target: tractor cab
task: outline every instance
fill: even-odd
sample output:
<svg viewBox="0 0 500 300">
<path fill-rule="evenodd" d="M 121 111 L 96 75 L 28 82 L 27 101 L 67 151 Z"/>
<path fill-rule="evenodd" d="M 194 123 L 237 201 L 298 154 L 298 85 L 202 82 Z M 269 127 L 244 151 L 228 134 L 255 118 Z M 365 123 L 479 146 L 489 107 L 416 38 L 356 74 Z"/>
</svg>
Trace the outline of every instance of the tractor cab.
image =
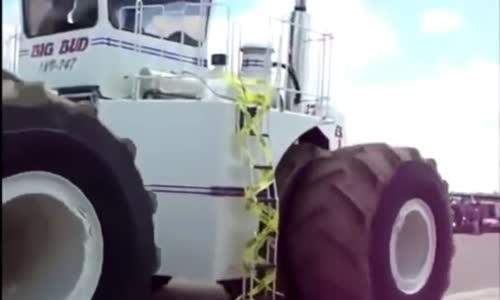
<svg viewBox="0 0 500 300">
<path fill-rule="evenodd" d="M 289 19 L 270 18 L 265 22 L 252 19 L 250 24 L 233 24 L 228 5 L 214 3 L 210 0 L 20 0 L 22 4 L 22 30 L 18 47 L 17 74 L 26 81 L 43 81 L 51 89 L 72 100 L 123 99 L 227 99 L 231 92 L 227 90 L 227 83 L 217 74 L 226 72 L 208 72 L 208 42 L 220 49 L 213 61 L 213 66 L 274 87 L 273 106 L 278 109 L 313 115 L 329 116 L 337 114 L 330 102 L 330 87 L 332 55 L 332 34 L 310 29 L 310 16 L 303 9 L 299 1 Z M 213 36 L 207 37 L 210 18 L 214 25 Z M 260 30 L 266 34 L 254 34 Z"/>
<path fill-rule="evenodd" d="M 175 73 L 186 71 L 203 75 L 207 70 L 207 49 L 206 42 L 208 23 L 212 4 L 210 0 L 42 0 L 22 0 L 22 31 L 19 48 L 18 74 L 22 79 L 47 82 L 48 87 L 68 96 L 92 94 L 102 98 L 127 98 L 131 96 L 132 76 L 145 67 L 169 73 Z"/>
</svg>

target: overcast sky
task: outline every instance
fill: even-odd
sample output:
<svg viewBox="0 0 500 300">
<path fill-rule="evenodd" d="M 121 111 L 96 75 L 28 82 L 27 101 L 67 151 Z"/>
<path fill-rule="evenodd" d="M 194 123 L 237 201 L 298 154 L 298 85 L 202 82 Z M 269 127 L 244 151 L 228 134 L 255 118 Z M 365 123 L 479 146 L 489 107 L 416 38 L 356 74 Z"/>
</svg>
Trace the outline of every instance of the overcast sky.
<svg viewBox="0 0 500 300">
<path fill-rule="evenodd" d="M 332 90 L 333 99 L 346 118 L 349 143 L 374 142 L 383 141 L 393 144 L 419 147 L 424 155 L 437 159 L 440 170 L 454 191 L 489 192 L 499 189 L 500 182 L 499 131 L 500 100 L 499 52 L 500 38 L 499 11 L 499 1 L 493 0 L 472 1 L 468 0 L 408 0 L 404 1 L 386 0 L 310 0 L 308 9 L 313 16 L 313 26 L 330 31 L 335 35 Z M 269 14 L 282 15 L 291 10 L 294 0 L 227 0 L 236 18 L 248 22 Z M 18 5 L 16 0 L 3 0 L 3 31 L 18 22 Z M 253 21 L 248 40 L 261 38 L 266 31 L 266 23 Z M 212 43 L 222 44 L 221 35 L 212 34 Z"/>
</svg>

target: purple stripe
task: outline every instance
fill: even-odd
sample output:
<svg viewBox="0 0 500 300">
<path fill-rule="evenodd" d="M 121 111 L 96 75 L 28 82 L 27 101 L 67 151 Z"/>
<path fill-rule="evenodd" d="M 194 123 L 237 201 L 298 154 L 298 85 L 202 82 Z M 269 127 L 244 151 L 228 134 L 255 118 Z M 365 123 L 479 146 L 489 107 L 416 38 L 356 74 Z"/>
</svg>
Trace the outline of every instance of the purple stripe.
<svg viewBox="0 0 500 300">
<path fill-rule="evenodd" d="M 244 188 L 240 187 L 230 187 L 212 186 L 206 187 L 198 186 L 176 185 L 152 184 L 144 186 L 153 192 L 162 193 L 189 194 L 196 195 L 221 196 L 230 197 L 243 197 L 244 193 Z"/>
<path fill-rule="evenodd" d="M 105 41 L 113 43 L 122 43 L 127 44 L 130 46 L 138 46 L 149 50 L 155 52 L 157 52 L 168 55 L 186 59 L 192 61 L 192 62 L 196 62 L 201 58 L 184 55 L 174 52 L 158 48 L 147 46 L 141 44 L 124 41 L 107 37 L 98 37 L 90 39 L 92 43 Z"/>
<path fill-rule="evenodd" d="M 120 43 L 115 43 L 108 41 L 104 41 L 100 42 L 92 42 L 91 45 L 94 46 L 105 46 L 118 48 L 132 51 L 136 51 L 140 53 L 146 54 L 158 57 L 165 58 L 181 62 L 189 63 L 194 65 L 198 65 L 198 61 L 197 61 L 190 59 L 185 59 L 181 57 L 177 57 L 172 55 L 166 54 L 168 53 L 164 51 L 162 52 L 154 52 L 146 49 L 145 50 L 143 46 L 138 46 L 137 48 L 133 48 L 129 46 L 123 45 L 118 44 Z M 206 61 L 205 59 L 204 66 L 205 67 L 206 67 L 205 63 Z"/>
<path fill-rule="evenodd" d="M 208 196 L 229 197 L 237 197 L 239 198 L 244 196 L 242 195 L 241 195 L 233 193 L 210 192 L 196 191 L 192 191 L 172 190 L 165 190 L 151 189 L 150 191 L 157 193 L 175 194 L 179 194 L 200 195 Z"/>
</svg>

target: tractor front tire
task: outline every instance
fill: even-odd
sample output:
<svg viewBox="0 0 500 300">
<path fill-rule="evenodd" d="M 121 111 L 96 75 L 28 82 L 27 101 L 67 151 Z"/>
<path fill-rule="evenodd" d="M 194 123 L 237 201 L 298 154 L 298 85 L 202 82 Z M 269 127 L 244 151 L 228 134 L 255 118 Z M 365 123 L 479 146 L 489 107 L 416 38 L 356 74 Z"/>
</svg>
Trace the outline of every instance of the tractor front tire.
<svg viewBox="0 0 500 300">
<path fill-rule="evenodd" d="M 303 159 L 309 155 L 299 151 L 295 155 L 300 162 L 292 173 L 285 165 L 295 160 L 289 157 L 284 158 L 285 163 L 277 168 L 278 182 L 285 182 L 281 202 L 278 283 L 287 300 L 327 300 L 334 299 L 367 300 L 440 300 L 449 285 L 449 275 L 454 248 L 453 244 L 449 205 L 443 182 L 434 165 L 423 159 L 414 148 L 392 148 L 384 144 L 367 144 L 345 148 L 332 152 L 317 150 L 314 159 Z M 282 179 L 294 172 L 292 179 Z"/>
<path fill-rule="evenodd" d="M 172 278 L 169 276 L 162 276 L 156 275 L 152 277 L 152 292 L 155 293 L 166 287 L 171 280 Z"/>
<path fill-rule="evenodd" d="M 82 300 L 108 300 L 112 299 L 129 300 L 148 299 L 151 295 L 151 278 L 157 267 L 153 230 L 154 201 L 144 188 L 140 174 L 135 166 L 133 148 L 130 141 L 117 138 L 98 121 L 95 107 L 89 103 L 77 104 L 49 92 L 42 84 L 22 82 L 14 76 L 4 71 L 2 78 L 2 188 L 17 178 L 39 178 L 37 186 L 25 186 L 31 190 L 48 190 L 40 183 L 53 181 L 85 200 L 64 210 L 60 204 L 57 211 L 49 209 L 49 201 L 27 195 L 3 200 L 2 218 L 9 218 L 6 206 L 11 207 L 10 226 L 12 240 L 2 240 L 3 247 L 11 249 L 14 256 L 20 262 L 18 267 L 12 266 L 11 280 L 19 293 L 11 299 L 41 300 L 46 299 L 55 300 L 70 295 Z M 81 233 L 80 241 L 73 242 L 77 237 L 70 232 L 86 232 L 73 230 L 81 220 L 87 220 L 89 224 L 86 233 Z M 86 242 L 94 236 L 99 236 L 99 247 L 93 248 Z M 49 195 L 52 203 L 71 202 L 66 199 Z M 72 217 L 62 218 L 63 211 L 75 211 Z M 44 232 L 49 238 L 44 240 L 36 236 L 35 232 Z M 32 199 L 31 205 L 23 205 L 23 197 Z M 98 253 L 103 262 L 97 262 L 91 251 Z M 39 219 L 39 228 L 27 225 Z M 90 278 L 93 283 L 87 284 L 80 278 Z M 35 246 L 36 251 L 28 249 L 28 245 Z M 92 219 L 84 207 L 93 213 Z M 48 259 L 53 259 L 54 264 L 47 263 Z M 22 187 L 16 190 L 22 194 Z M 26 211 L 35 212 L 31 216 Z M 90 263 L 98 267 L 88 267 Z"/>
</svg>

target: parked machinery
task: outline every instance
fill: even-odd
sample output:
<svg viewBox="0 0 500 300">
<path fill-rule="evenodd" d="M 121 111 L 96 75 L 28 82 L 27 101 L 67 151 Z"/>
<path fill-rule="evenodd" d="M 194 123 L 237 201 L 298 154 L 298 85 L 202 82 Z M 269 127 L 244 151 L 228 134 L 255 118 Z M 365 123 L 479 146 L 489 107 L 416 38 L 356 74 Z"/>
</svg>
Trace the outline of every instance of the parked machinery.
<svg viewBox="0 0 500 300">
<path fill-rule="evenodd" d="M 453 224 L 454 232 L 461 233 L 467 233 L 480 234 L 486 232 L 500 232 L 500 194 L 472 193 L 450 193 L 450 197 L 453 216 Z"/>
<path fill-rule="evenodd" d="M 231 38 L 227 52 L 213 57 L 213 70 L 207 67 L 207 27 L 215 9 L 221 6 L 210 1 L 132 0 L 21 0 L 23 17 L 17 73 L 25 82 L 4 71 L 2 78 L 2 140 L 3 298 L 9 300 L 128 300 L 147 299 L 150 292 L 166 284 L 173 276 L 221 283 L 232 296 L 248 300 L 262 297 L 304 300 L 341 299 L 364 300 L 439 300 L 447 289 L 453 249 L 449 204 L 445 186 L 433 160 L 425 160 L 415 148 L 389 146 L 384 143 L 346 146 L 344 118 L 330 101 L 329 54 L 331 35 L 310 30 L 306 1 L 298 1 L 290 19 L 277 21 L 284 30 L 264 43 L 241 45 Z M 320 48 L 319 56 L 310 52 Z M 288 44 L 281 41 L 288 36 Z"/>
</svg>

